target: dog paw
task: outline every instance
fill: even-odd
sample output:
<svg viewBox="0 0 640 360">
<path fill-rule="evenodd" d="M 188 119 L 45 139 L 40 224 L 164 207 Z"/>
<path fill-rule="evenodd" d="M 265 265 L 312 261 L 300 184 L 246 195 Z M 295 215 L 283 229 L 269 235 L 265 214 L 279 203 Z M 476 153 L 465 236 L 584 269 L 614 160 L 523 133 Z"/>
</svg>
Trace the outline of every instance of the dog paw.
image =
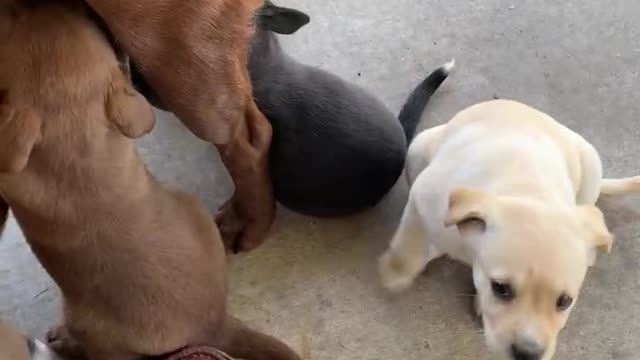
<svg viewBox="0 0 640 360">
<path fill-rule="evenodd" d="M 272 222 L 273 216 L 253 216 L 245 211 L 239 211 L 237 206 L 232 199 L 223 206 L 217 215 L 215 220 L 218 226 L 226 249 L 234 254 L 251 251 L 263 243 L 268 234 Z"/>
<path fill-rule="evenodd" d="M 402 260 L 390 251 L 388 251 L 379 258 L 379 272 L 382 284 L 386 289 L 392 292 L 400 292 L 407 289 L 413 284 L 414 276 L 408 273 L 407 272 L 403 263 Z"/>
<path fill-rule="evenodd" d="M 242 247 L 239 239 L 244 227 L 244 223 L 235 210 L 232 201 L 230 201 L 224 204 L 216 216 L 215 220 L 219 228 L 225 248 L 235 254 L 240 252 Z"/>
</svg>

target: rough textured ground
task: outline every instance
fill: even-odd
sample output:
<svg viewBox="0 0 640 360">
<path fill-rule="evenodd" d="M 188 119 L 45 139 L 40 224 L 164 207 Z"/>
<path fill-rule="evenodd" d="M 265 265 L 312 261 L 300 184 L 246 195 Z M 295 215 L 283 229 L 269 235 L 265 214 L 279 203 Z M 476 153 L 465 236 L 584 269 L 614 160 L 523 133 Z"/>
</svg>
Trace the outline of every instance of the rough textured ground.
<svg viewBox="0 0 640 360">
<path fill-rule="evenodd" d="M 289 51 L 301 60 L 336 73 L 367 88 L 397 111 L 413 86 L 433 68 L 455 56 L 459 66 L 425 112 L 424 126 L 442 123 L 466 105 L 497 96 L 520 100 L 542 109 L 587 137 L 601 153 L 608 177 L 640 173 L 640 105 L 636 105 L 640 95 L 640 1 L 626 0 L 605 3 L 595 0 L 431 0 L 342 0 L 338 1 L 288 0 L 280 4 L 294 5 L 312 15 L 312 23 L 285 41 Z M 469 316 L 468 271 L 462 266 L 444 260 L 435 264 L 404 295 L 390 296 L 379 288 L 374 265 L 398 222 L 407 192 L 406 185 L 400 183 L 378 207 L 358 216 L 336 220 L 314 220 L 282 210 L 270 240 L 250 255 L 232 257 L 230 268 L 231 303 L 237 314 L 251 324 L 280 336 L 297 349 L 309 351 L 312 359 L 366 360 L 383 359 L 485 360 L 493 358 L 486 353 L 481 332 Z M 616 240 L 615 249 L 590 271 L 577 306 L 559 342 L 557 360 L 639 359 L 640 351 L 640 197 L 602 203 Z M 197 193 L 212 211 L 231 193 L 230 183 L 214 149 L 198 141 L 172 117 L 163 113 L 154 132 L 138 143 L 153 172 L 168 183 Z M 0 243 L 0 316 L 14 320 L 22 329 L 38 336 L 57 319 L 57 292 L 27 249 L 18 228 L 12 223 Z"/>
</svg>

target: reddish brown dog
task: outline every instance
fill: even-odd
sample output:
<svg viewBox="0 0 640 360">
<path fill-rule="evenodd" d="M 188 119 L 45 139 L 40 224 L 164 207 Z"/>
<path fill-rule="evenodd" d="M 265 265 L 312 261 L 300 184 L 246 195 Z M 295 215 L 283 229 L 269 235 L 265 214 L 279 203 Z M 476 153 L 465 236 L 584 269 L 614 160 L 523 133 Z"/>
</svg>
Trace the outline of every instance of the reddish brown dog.
<svg viewBox="0 0 640 360">
<path fill-rule="evenodd" d="M 51 334 L 52 346 L 66 355 L 94 360 L 130 360 L 145 355 L 162 355 L 190 345 L 210 345 L 236 357 L 251 360 L 294 360 L 300 358 L 284 344 L 271 337 L 248 329 L 226 312 L 225 269 L 225 250 L 215 223 L 197 199 L 183 192 L 167 190 L 151 176 L 134 148 L 134 140 L 150 131 L 155 124 L 154 113 L 144 98 L 134 90 L 120 67 L 111 45 L 84 13 L 84 4 L 73 0 L 0 2 L 0 152 L 0 218 L 5 219 L 8 209 L 12 210 L 33 251 L 63 292 L 65 324 Z"/>
<path fill-rule="evenodd" d="M 87 0 L 89 4 L 101 15 L 119 43 L 130 56 L 153 88 L 167 105 L 196 136 L 217 146 L 223 161 L 232 176 L 236 189 L 234 197 L 224 207 L 218 219 L 225 242 L 234 251 L 248 251 L 259 245 L 267 234 L 275 215 L 275 202 L 268 172 L 267 155 L 271 140 L 271 126 L 254 103 L 249 75 L 247 70 L 249 42 L 252 34 L 252 17 L 255 10 L 262 6 L 264 0 Z"/>
</svg>

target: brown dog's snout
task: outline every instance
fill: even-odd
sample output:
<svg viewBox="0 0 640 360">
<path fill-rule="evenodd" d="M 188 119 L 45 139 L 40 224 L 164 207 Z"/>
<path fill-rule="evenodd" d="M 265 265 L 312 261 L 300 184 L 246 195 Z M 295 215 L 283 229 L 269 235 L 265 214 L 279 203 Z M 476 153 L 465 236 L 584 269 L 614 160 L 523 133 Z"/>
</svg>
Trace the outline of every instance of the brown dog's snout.
<svg viewBox="0 0 640 360">
<path fill-rule="evenodd" d="M 511 355 L 514 360 L 540 360 L 544 354 L 545 348 L 541 345 L 533 341 L 528 340 L 524 341 L 517 342 L 511 345 Z"/>
</svg>

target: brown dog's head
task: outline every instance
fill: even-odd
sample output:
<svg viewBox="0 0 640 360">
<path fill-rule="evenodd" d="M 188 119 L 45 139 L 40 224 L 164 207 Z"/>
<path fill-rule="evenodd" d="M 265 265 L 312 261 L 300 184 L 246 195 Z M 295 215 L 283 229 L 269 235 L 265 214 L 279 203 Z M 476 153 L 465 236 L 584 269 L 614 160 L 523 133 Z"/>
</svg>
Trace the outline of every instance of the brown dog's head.
<svg viewBox="0 0 640 360">
<path fill-rule="evenodd" d="M 457 189 L 450 194 L 448 214 L 446 220 L 446 226 L 455 226 L 474 252 L 473 276 L 478 295 L 478 305 L 483 319 L 486 340 L 490 349 L 509 359 L 548 360 L 554 355 L 557 334 L 563 328 L 579 294 L 588 266 L 592 264 L 597 252 L 609 252 L 613 239 L 605 224 L 602 213 L 595 206 L 580 206 L 573 208 L 550 208 L 542 202 L 511 197 L 497 196 L 472 189 Z"/>
</svg>

